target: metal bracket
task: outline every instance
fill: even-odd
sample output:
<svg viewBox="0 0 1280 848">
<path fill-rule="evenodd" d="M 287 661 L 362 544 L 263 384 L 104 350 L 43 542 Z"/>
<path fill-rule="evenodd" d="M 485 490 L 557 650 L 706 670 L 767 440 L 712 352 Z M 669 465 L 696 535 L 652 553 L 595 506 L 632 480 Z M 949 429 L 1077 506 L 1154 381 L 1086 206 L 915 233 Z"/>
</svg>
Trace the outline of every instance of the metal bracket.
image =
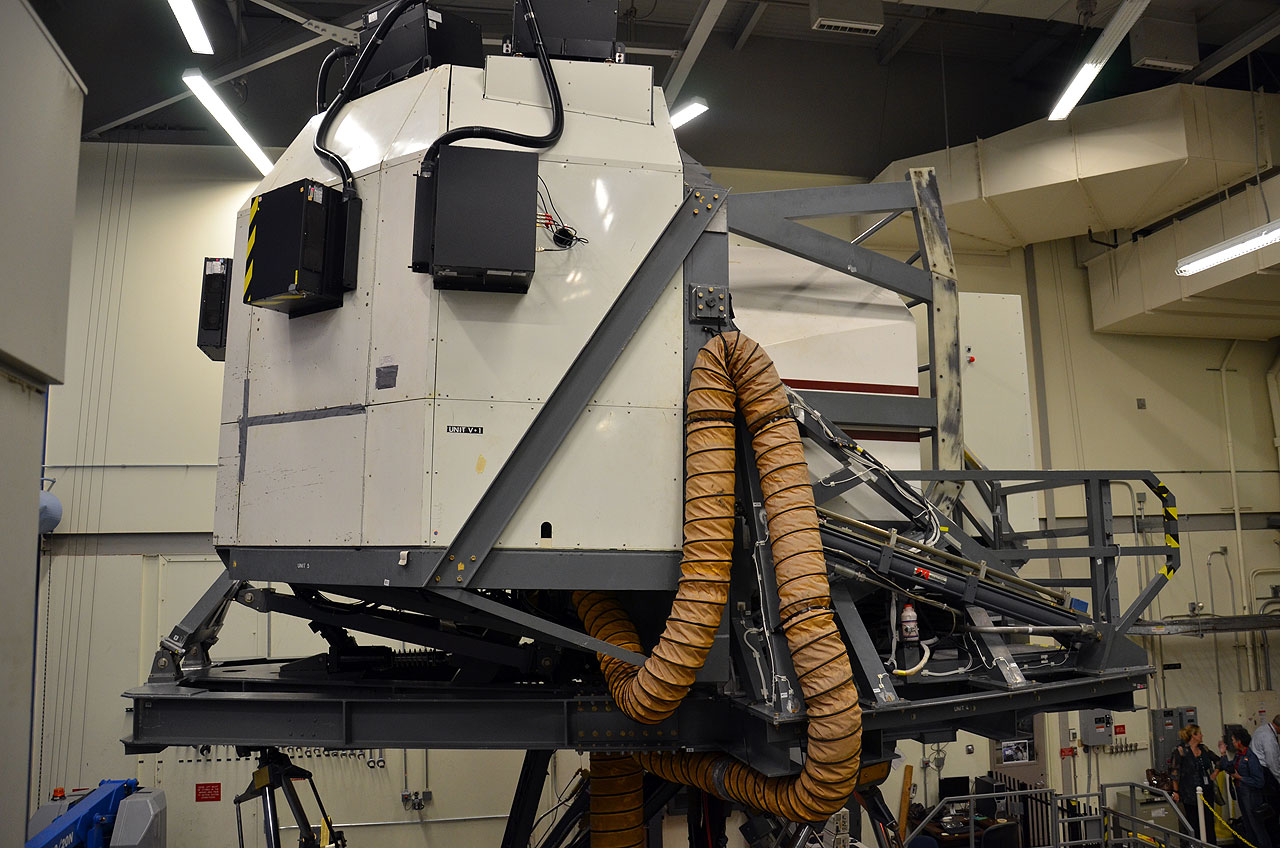
<svg viewBox="0 0 1280 848">
<path fill-rule="evenodd" d="M 153 679 L 175 679 L 181 675 L 181 665 L 207 666 L 210 662 L 208 650 L 217 641 L 226 613 L 242 584 L 224 572 L 213 583 L 171 632 L 160 640 L 160 648 L 153 661 L 151 674 Z"/>
<path fill-rule="evenodd" d="M 996 633 L 977 633 L 982 645 L 987 649 L 996 669 L 1000 674 L 1008 688 L 1015 689 L 1026 687 L 1029 682 L 1013 658 L 1006 644 Z M 993 626 L 992 620 L 984 608 L 971 605 L 965 607 L 967 615 L 976 626 L 986 628 Z"/>
<path fill-rule="evenodd" d="M 254 4 L 267 9 L 296 22 L 309 30 L 339 43 L 350 45 L 359 45 L 359 33 L 354 29 L 314 19 L 305 13 L 279 0 L 249 0 Z"/>
<path fill-rule="evenodd" d="M 728 288 L 724 286 L 695 285 L 689 285 L 689 321 L 694 322 L 712 324 L 723 323 L 729 318 Z"/>
</svg>

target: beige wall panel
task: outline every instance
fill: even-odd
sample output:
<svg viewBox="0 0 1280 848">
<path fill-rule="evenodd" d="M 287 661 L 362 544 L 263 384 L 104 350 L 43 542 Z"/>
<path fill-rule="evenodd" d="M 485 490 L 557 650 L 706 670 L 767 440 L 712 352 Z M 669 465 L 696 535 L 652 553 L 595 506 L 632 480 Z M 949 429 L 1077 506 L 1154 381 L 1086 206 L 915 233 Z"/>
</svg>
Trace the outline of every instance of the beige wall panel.
<svg viewBox="0 0 1280 848">
<path fill-rule="evenodd" d="M 0 45 L 6 57 L 7 78 L 22 79 L 21 85 L 9 85 L 0 94 L 0 149 L 3 153 L 6 206 L 10 211 L 0 232 L 0 255 L 5 256 L 7 272 L 0 283 L 5 308 L 0 311 L 0 359 L 45 383 L 63 380 L 67 333 L 68 284 L 83 94 L 81 82 L 25 1 L 0 4 Z"/>
<path fill-rule="evenodd" d="M 242 545 L 358 545 L 361 529 L 366 415 L 355 414 L 282 424 L 269 423 L 250 427 L 247 433 L 245 478 L 240 488 L 239 536 Z"/>
<path fill-rule="evenodd" d="M 363 543 L 370 545 L 429 544 L 426 505 L 431 504 L 431 442 L 434 407 L 427 399 L 375 405 L 368 408 L 367 417 L 363 510 Z"/>
<path fill-rule="evenodd" d="M 0 577 L 6 590 L 0 624 L 0 702 L 0 761 L 7 765 L 0 769 L 0 794 L 20 810 L 25 804 L 28 790 L 27 771 L 32 715 L 32 661 L 36 628 L 39 464 L 45 405 L 45 393 L 0 374 L 0 481 Z M 19 845 L 20 841 L 6 834 L 0 836 L 0 846 Z"/>
</svg>

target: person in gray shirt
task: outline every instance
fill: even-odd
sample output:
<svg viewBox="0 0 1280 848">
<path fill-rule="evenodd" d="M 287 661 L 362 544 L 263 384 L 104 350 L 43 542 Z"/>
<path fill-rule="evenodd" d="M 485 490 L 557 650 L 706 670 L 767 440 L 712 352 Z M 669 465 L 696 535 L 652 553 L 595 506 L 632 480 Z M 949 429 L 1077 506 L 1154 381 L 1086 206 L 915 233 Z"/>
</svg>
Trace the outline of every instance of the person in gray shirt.
<svg viewBox="0 0 1280 848">
<path fill-rule="evenodd" d="M 1265 786 L 1262 792 L 1262 802 L 1259 813 L 1266 826 L 1274 833 L 1280 833 L 1280 819 L 1277 814 L 1280 813 L 1280 714 L 1259 726 L 1254 733 L 1250 749 L 1263 767 Z"/>
<path fill-rule="evenodd" d="M 1259 761 L 1272 775 L 1280 783 L 1280 734 L 1280 724 L 1280 714 L 1270 721 L 1263 724 L 1254 731 L 1251 749 L 1256 755 Z"/>
</svg>

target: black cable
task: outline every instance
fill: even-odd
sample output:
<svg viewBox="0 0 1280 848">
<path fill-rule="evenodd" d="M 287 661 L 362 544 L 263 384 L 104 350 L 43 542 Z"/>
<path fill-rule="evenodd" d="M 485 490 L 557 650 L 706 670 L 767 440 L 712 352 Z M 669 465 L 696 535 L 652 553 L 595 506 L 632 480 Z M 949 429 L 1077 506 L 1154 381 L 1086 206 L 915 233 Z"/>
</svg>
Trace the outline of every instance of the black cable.
<svg viewBox="0 0 1280 848">
<path fill-rule="evenodd" d="M 326 110 L 316 132 L 313 148 L 316 153 L 330 161 L 342 180 L 344 193 L 355 193 L 353 176 L 348 165 L 342 157 L 324 146 L 324 140 L 336 115 L 351 97 L 370 61 L 391 27 L 403 11 L 418 0 L 400 0 L 381 21 L 370 40 L 360 52 L 357 62 L 333 101 Z"/>
<path fill-rule="evenodd" d="M 564 125 L 564 110 L 559 88 L 538 27 L 531 0 L 523 0 L 526 11 L 525 15 L 536 49 L 538 61 L 550 96 L 553 113 L 553 123 L 549 132 L 541 137 L 490 127 L 476 126 L 462 127 L 448 131 L 436 139 L 428 149 L 422 162 L 421 173 L 425 175 L 432 171 L 441 147 L 461 140 L 474 138 L 485 139 L 531 148 L 547 148 L 553 146 L 560 138 Z"/>
<path fill-rule="evenodd" d="M 332 66 L 338 58 L 349 57 L 356 54 L 355 48 L 350 45 L 340 45 L 330 52 L 322 62 L 318 76 L 316 90 L 316 114 L 326 112 L 325 102 L 327 89 L 328 77 Z"/>
</svg>

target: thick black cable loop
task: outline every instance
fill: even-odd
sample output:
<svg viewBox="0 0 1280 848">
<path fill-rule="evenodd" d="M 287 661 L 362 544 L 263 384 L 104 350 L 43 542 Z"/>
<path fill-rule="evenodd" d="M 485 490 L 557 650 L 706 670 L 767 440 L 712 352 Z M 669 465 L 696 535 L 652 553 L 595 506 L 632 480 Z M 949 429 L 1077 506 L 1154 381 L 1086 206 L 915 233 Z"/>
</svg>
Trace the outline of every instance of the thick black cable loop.
<svg viewBox="0 0 1280 848">
<path fill-rule="evenodd" d="M 423 158 L 421 172 L 425 175 L 433 169 L 441 147 L 466 139 L 486 139 L 528 148 L 543 149 L 551 147 L 559 140 L 564 128 L 564 109 L 559 88 L 541 36 L 531 0 L 524 0 L 526 20 L 536 49 L 537 57 L 550 97 L 553 115 L 552 127 L 546 135 L 536 136 L 495 128 L 479 126 L 460 127 L 446 132 L 433 141 Z"/>
<path fill-rule="evenodd" d="M 354 192 L 354 179 L 348 165 L 342 157 L 325 146 L 325 139 L 337 114 L 350 99 L 374 54 L 382 43 L 388 31 L 401 14 L 415 0 L 399 0 L 379 24 L 372 37 L 361 52 L 354 67 L 336 96 L 326 109 L 316 132 L 312 147 L 316 153 L 330 162 L 341 177 L 344 193 Z"/>
</svg>

